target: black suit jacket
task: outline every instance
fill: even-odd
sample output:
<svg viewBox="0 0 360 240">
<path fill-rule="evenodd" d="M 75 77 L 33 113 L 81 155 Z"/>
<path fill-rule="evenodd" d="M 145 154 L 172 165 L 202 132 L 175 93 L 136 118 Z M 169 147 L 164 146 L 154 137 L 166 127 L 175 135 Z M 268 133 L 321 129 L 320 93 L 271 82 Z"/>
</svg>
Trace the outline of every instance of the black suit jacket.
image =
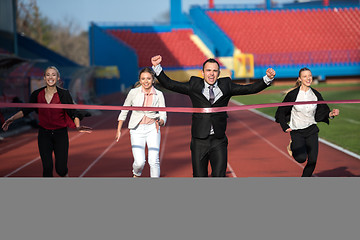
<svg viewBox="0 0 360 240">
<path fill-rule="evenodd" d="M 268 87 L 262 79 L 255 82 L 256 83 L 245 85 L 234 84 L 229 77 L 221 78 L 217 79 L 218 85 L 223 94 L 212 106 L 210 103 L 202 93 L 202 91 L 205 85 L 203 78 L 192 76 L 188 82 L 179 82 L 171 79 L 162 71 L 157 78 L 163 87 L 172 91 L 187 95 L 190 97 L 193 107 L 196 108 L 224 107 L 228 105 L 230 98 L 235 95 L 240 95 L 253 94 L 259 92 L 267 87 Z M 217 113 L 193 113 L 192 118 L 192 127 L 191 129 L 192 137 L 199 138 L 204 138 L 208 137 L 212 124 L 216 138 L 224 138 L 226 129 L 228 116 L 226 112 L 219 112 Z"/>
<path fill-rule="evenodd" d="M 290 121 L 292 106 L 282 106 L 277 109 L 275 116 L 275 120 L 279 123 L 281 127 L 284 132 L 289 128 L 288 122 Z M 315 121 L 318 122 L 324 122 L 328 124 L 329 124 L 329 114 L 331 110 L 330 109 L 327 104 L 318 104 L 316 109 L 315 116 Z M 284 102 L 295 102 L 300 89 L 300 87 L 298 87 L 292 90 L 293 91 L 288 92 L 283 101 Z M 314 93 L 319 101 L 323 101 L 324 100 L 320 93 L 316 90 L 313 88 L 311 88 Z"/>
</svg>

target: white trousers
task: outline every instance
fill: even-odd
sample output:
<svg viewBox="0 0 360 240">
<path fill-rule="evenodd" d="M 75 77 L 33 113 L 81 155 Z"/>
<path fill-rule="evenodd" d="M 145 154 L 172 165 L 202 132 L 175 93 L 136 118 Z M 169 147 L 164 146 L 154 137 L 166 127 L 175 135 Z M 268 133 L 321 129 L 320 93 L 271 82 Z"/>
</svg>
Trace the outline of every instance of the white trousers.
<svg viewBox="0 0 360 240">
<path fill-rule="evenodd" d="M 160 141 L 161 137 L 160 128 L 157 133 L 156 124 L 154 123 L 149 125 L 145 124 L 140 124 L 135 128 L 130 130 L 131 143 L 132 147 L 132 151 L 134 159 L 133 166 L 133 174 L 137 176 L 141 176 L 143 168 L 144 168 L 146 160 L 145 153 L 145 148 L 147 144 L 148 150 L 148 161 L 150 168 L 150 177 L 155 178 L 160 177 L 160 163 L 159 159 Z"/>
</svg>

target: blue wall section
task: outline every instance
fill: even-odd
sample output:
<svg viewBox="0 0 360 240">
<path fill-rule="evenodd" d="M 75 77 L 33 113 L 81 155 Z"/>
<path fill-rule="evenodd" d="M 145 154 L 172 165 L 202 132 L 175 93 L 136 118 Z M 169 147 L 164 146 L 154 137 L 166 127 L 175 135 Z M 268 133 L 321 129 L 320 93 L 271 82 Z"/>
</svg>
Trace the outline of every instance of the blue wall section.
<svg viewBox="0 0 360 240">
<path fill-rule="evenodd" d="M 171 24 L 174 25 L 188 23 L 188 19 L 186 17 L 182 12 L 182 5 L 181 7 L 182 0 L 169 0 L 171 1 L 170 8 L 171 8 L 170 11 Z"/>
<path fill-rule="evenodd" d="M 93 24 L 92 24 L 89 30 L 90 56 L 90 65 L 95 66 L 112 66 L 116 65 L 118 67 L 120 74 L 120 79 L 96 79 L 96 94 L 99 96 L 116 92 L 121 91 L 123 87 L 127 88 L 133 85 L 138 79 L 138 63 L 137 56 L 134 50 L 124 43 L 108 34 L 101 28 Z"/>
</svg>

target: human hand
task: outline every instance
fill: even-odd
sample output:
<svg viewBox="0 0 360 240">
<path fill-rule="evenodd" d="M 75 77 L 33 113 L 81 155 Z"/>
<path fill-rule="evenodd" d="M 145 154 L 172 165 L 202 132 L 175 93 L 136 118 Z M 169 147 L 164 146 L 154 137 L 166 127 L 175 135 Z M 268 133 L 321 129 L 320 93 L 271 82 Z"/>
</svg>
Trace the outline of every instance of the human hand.
<svg viewBox="0 0 360 240">
<path fill-rule="evenodd" d="M 121 131 L 117 131 L 116 133 L 116 137 L 115 138 L 116 142 L 118 142 L 121 136 Z"/>
<path fill-rule="evenodd" d="M 158 125 L 162 127 L 163 125 L 164 127 L 164 120 L 162 119 L 156 121 L 160 124 Z"/>
<path fill-rule="evenodd" d="M 151 58 L 151 62 L 154 67 L 161 63 L 162 59 L 161 55 L 157 55 Z"/>
<path fill-rule="evenodd" d="M 268 68 L 266 72 L 266 75 L 271 79 L 273 79 L 275 77 L 276 73 L 274 69 L 270 68 Z"/>
<path fill-rule="evenodd" d="M 329 113 L 329 117 L 334 117 L 339 115 L 339 109 L 334 109 Z"/>
<path fill-rule="evenodd" d="M 287 128 L 285 132 L 288 133 L 292 131 L 291 127 L 290 129 L 289 127 L 288 130 Z"/>
<path fill-rule="evenodd" d="M 79 132 L 91 133 L 92 131 L 91 132 L 92 128 L 90 127 L 84 126 L 80 126 L 76 128 Z"/>
<path fill-rule="evenodd" d="M 8 119 L 7 119 L 2 126 L 3 131 L 7 131 L 10 124 L 14 121 L 12 117 Z"/>
</svg>

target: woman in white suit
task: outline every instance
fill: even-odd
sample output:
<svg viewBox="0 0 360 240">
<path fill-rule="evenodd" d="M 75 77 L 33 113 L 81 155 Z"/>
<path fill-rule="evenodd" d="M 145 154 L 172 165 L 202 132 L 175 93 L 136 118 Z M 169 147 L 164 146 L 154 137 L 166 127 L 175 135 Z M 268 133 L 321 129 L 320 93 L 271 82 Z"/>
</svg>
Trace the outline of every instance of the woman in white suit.
<svg viewBox="0 0 360 240">
<path fill-rule="evenodd" d="M 132 151 L 134 159 L 133 166 L 133 177 L 140 177 L 146 161 L 145 156 L 145 145 L 148 145 L 148 161 L 150 168 L 150 177 L 156 178 L 160 176 L 160 165 L 159 154 L 161 134 L 160 133 L 160 127 L 165 125 L 167 116 L 165 111 L 132 111 L 128 125 L 130 132 Z M 134 88 L 130 90 L 124 102 L 124 106 L 155 107 L 165 107 L 165 100 L 162 92 L 154 88 L 155 75 L 151 68 L 143 68 L 139 74 L 139 81 Z M 116 135 L 116 141 L 119 141 L 122 126 L 128 114 L 128 110 L 122 110 L 119 115 L 118 120 L 118 125 Z"/>
</svg>

